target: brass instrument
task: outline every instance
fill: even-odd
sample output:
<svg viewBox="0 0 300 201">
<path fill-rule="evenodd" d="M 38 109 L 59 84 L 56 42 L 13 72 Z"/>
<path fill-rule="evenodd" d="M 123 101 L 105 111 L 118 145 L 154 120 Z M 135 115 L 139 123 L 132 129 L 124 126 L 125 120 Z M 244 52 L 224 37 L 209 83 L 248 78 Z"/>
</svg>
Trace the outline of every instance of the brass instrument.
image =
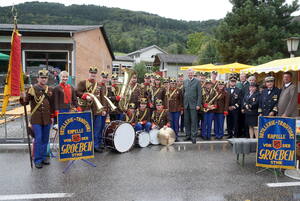
<svg viewBox="0 0 300 201">
<path fill-rule="evenodd" d="M 173 144 L 174 143 L 176 138 L 175 133 L 173 129 L 168 127 L 164 127 L 159 130 L 158 137 L 160 144 L 168 146 Z"/>
<path fill-rule="evenodd" d="M 129 90 L 129 84 L 132 77 L 135 73 L 136 72 L 132 69 L 127 68 L 123 69 L 124 73 L 124 78 L 122 86 L 119 94 L 118 94 L 121 98 L 121 100 L 119 102 L 119 106 L 122 111 L 126 111 L 128 107 L 128 102 L 130 97 Z"/>
<path fill-rule="evenodd" d="M 215 107 L 213 107 L 212 103 L 221 96 L 221 92 L 220 95 L 216 90 L 212 89 L 213 90 L 217 93 L 216 94 L 207 104 L 208 104 L 208 108 L 204 108 L 203 111 L 206 112 L 210 111 L 211 110 L 215 109 Z M 214 108 L 211 108 L 212 107 Z"/>
<path fill-rule="evenodd" d="M 92 100 L 86 100 L 79 98 L 78 101 L 79 106 L 87 107 L 93 105 L 91 104 L 95 103 L 97 109 L 97 113 L 103 112 L 102 111 L 104 107 L 103 106 L 95 95 L 91 93 L 86 93 L 87 95 L 91 97 Z"/>
<path fill-rule="evenodd" d="M 107 101 L 112 111 L 115 111 L 117 108 L 111 100 L 106 96 L 104 96 L 104 97 Z"/>
</svg>

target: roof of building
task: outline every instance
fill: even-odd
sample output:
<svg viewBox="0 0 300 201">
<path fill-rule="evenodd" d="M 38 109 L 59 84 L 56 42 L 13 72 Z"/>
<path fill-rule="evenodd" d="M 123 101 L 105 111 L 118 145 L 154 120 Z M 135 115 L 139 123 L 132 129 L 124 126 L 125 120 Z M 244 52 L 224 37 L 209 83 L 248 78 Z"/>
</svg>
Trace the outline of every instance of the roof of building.
<svg viewBox="0 0 300 201">
<path fill-rule="evenodd" d="M 186 64 L 190 64 L 194 63 L 197 59 L 197 56 L 193 55 L 174 54 L 164 54 L 160 53 L 155 56 L 161 61 L 159 62 L 171 63 Z"/>
<path fill-rule="evenodd" d="M 124 56 L 115 56 L 115 61 L 127 61 L 132 62 L 135 60 L 130 57 L 126 55 L 122 55 Z"/>
<path fill-rule="evenodd" d="M 50 25 L 30 24 L 18 24 L 18 30 L 21 32 L 45 32 L 52 33 L 73 33 L 87 31 L 95 29 L 99 29 L 102 33 L 108 48 L 113 60 L 115 59 L 111 46 L 104 28 L 102 25 Z M 11 24 L 0 24 L 0 31 L 12 31 L 15 25 Z"/>
<path fill-rule="evenodd" d="M 146 47 L 135 51 L 127 54 L 128 55 L 132 55 L 137 53 L 141 53 L 153 48 L 157 48 L 158 49 L 164 53 L 167 54 L 167 52 L 161 48 L 156 45 L 151 45 L 153 46 Z"/>
</svg>

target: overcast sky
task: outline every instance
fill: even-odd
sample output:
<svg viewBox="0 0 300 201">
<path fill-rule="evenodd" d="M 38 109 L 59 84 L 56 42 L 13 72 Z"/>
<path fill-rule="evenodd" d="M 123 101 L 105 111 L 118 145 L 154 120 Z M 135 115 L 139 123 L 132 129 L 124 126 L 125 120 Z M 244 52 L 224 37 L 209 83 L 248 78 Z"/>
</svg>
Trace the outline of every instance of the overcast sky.
<svg viewBox="0 0 300 201">
<path fill-rule="evenodd" d="M 165 17 L 182 20 L 192 20 L 199 21 L 211 19 L 219 19 L 224 17 L 227 12 L 231 11 L 231 5 L 228 0 L 185 0 L 183 1 L 175 0 L 114 0 L 56 0 L 43 0 L 49 2 L 57 2 L 62 3 L 66 5 L 75 4 L 91 4 L 104 6 L 111 7 L 115 7 L 137 11 L 143 11 L 159 15 Z M 34 1 L 32 0 L 1 0 L 1 6 L 6 6 L 25 2 Z M 298 11 L 292 15 L 300 15 L 300 11 Z M 294 0 L 287 0 L 288 4 Z"/>
</svg>

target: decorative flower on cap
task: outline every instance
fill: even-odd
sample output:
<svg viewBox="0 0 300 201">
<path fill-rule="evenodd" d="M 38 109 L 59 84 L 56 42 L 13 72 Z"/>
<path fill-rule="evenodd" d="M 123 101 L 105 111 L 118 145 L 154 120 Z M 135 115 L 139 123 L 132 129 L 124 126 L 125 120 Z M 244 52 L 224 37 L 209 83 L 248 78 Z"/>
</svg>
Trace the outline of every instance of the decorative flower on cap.
<svg viewBox="0 0 300 201">
<path fill-rule="evenodd" d="M 155 102 L 157 106 L 162 105 L 162 100 L 161 99 L 157 99 Z"/>
<path fill-rule="evenodd" d="M 118 75 L 116 74 L 112 74 L 111 78 L 114 79 L 118 79 Z"/>
<path fill-rule="evenodd" d="M 128 109 L 135 109 L 135 103 L 131 103 L 128 105 Z"/>
<path fill-rule="evenodd" d="M 109 74 L 107 73 L 109 72 L 102 71 L 101 74 L 102 77 L 107 78 Z"/>
<path fill-rule="evenodd" d="M 49 73 L 49 71 L 44 68 L 42 69 L 44 70 L 39 70 L 38 73 L 38 77 L 48 77 Z"/>
<path fill-rule="evenodd" d="M 172 77 L 174 78 L 170 78 L 170 83 L 176 83 L 177 82 L 176 78 Z"/>
<path fill-rule="evenodd" d="M 147 104 L 148 100 L 147 102 L 147 98 L 141 98 L 140 100 L 140 104 Z"/>
<path fill-rule="evenodd" d="M 92 73 L 97 73 L 98 71 L 97 66 L 93 66 L 95 65 L 91 66 L 90 65 L 89 72 Z"/>
<path fill-rule="evenodd" d="M 156 79 L 161 79 L 161 76 L 156 74 L 154 77 Z"/>
</svg>

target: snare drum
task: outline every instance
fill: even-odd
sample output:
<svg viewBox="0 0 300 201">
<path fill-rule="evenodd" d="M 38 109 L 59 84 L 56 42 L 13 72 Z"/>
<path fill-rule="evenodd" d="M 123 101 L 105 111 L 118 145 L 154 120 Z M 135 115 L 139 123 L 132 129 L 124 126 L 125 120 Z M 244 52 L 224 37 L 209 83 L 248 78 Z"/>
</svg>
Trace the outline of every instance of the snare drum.
<svg viewBox="0 0 300 201">
<path fill-rule="evenodd" d="M 154 145 L 158 145 L 159 143 L 158 135 L 159 131 L 158 129 L 152 129 L 149 134 L 150 134 L 150 143 Z"/>
<path fill-rule="evenodd" d="M 138 131 L 136 134 L 136 140 L 135 144 L 142 148 L 147 147 L 150 143 L 150 136 L 148 132 L 142 131 Z"/>
<path fill-rule="evenodd" d="M 122 153 L 130 150 L 134 144 L 135 138 L 135 133 L 134 129 L 130 124 L 123 121 L 112 121 L 106 128 L 103 135 L 105 146 L 112 149 L 117 151 L 118 152 Z"/>
</svg>

